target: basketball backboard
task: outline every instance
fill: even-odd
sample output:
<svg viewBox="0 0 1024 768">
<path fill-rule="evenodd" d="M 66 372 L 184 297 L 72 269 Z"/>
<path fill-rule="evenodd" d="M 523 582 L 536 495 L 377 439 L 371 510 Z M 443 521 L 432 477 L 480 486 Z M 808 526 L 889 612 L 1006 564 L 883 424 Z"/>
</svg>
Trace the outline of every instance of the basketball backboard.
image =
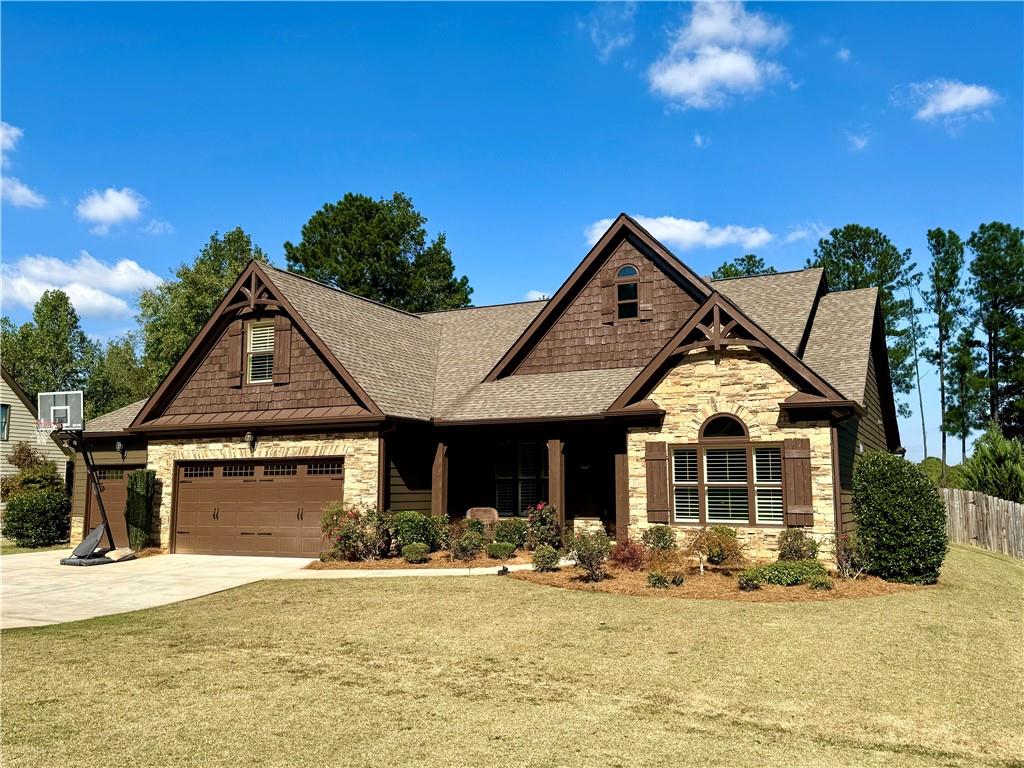
<svg viewBox="0 0 1024 768">
<path fill-rule="evenodd" d="M 84 430 L 84 400 L 82 391 L 39 392 L 37 399 L 38 406 L 37 421 L 37 430 L 42 431 L 79 431 Z"/>
</svg>

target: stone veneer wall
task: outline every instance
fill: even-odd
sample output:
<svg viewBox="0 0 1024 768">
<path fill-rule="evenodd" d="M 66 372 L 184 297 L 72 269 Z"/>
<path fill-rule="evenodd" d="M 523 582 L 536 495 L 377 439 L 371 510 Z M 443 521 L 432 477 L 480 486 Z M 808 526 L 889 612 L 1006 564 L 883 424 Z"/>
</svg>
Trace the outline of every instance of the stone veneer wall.
<svg viewBox="0 0 1024 768">
<path fill-rule="evenodd" d="M 784 378 L 765 357 L 753 351 L 738 349 L 719 353 L 717 364 L 711 353 L 695 351 L 669 373 L 649 396 L 667 413 L 661 428 L 630 428 L 628 436 L 628 454 L 630 537 L 637 538 L 652 524 L 647 521 L 646 490 L 645 442 L 663 441 L 673 444 L 696 443 L 701 425 L 715 413 L 733 414 L 745 423 L 752 441 L 780 441 L 786 438 L 806 438 L 810 439 L 814 524 L 809 532 L 825 545 L 834 533 L 835 524 L 833 471 L 830 424 L 826 421 L 804 421 L 790 424 L 778 404 L 796 391 L 796 387 Z M 755 557 L 774 557 L 777 537 L 782 528 L 739 527 L 737 536 L 747 544 L 749 553 Z M 695 526 L 673 525 L 678 533 Z"/>
<path fill-rule="evenodd" d="M 158 495 L 155 512 L 154 531 L 158 525 L 160 546 L 167 548 L 170 542 L 171 511 L 173 507 L 174 467 L 175 461 L 276 458 L 320 456 L 344 456 L 344 503 L 376 505 L 377 501 L 378 473 L 378 436 L 375 432 L 357 433 L 319 434 L 299 436 L 259 436 L 254 453 L 238 436 L 220 438 L 163 440 L 152 440 L 148 446 L 148 468 L 155 470 L 158 484 Z"/>
</svg>

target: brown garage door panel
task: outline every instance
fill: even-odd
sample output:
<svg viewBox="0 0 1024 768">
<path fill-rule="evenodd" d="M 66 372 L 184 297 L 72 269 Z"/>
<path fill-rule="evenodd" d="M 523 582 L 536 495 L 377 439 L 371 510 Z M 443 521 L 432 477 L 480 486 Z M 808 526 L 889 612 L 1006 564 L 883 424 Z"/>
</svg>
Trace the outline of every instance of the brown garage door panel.
<svg viewBox="0 0 1024 768">
<path fill-rule="evenodd" d="M 85 529 L 86 534 L 102 522 L 102 517 L 96 495 L 96 485 L 98 485 L 115 543 L 119 547 L 128 547 L 129 543 L 125 515 L 127 496 L 127 478 L 130 472 L 139 467 L 125 467 L 121 466 L 111 467 L 100 466 L 95 469 L 95 478 L 96 484 L 90 483 L 89 488 Z M 108 544 L 105 537 L 101 543 L 104 547 Z"/>
<path fill-rule="evenodd" d="M 323 548 L 320 520 L 323 509 L 330 503 L 343 501 L 343 459 L 318 457 L 314 459 L 180 464 L 177 471 L 174 551 L 181 553 L 297 556 L 316 557 Z"/>
</svg>

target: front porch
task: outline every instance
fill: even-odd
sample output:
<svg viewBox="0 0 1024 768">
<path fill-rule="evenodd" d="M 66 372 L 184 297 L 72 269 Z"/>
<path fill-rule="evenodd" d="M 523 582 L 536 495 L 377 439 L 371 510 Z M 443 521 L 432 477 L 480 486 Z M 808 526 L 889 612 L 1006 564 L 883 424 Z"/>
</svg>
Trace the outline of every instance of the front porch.
<svg viewBox="0 0 1024 768">
<path fill-rule="evenodd" d="M 625 425 L 618 424 L 547 424 L 455 427 L 439 429 L 430 434 L 396 431 L 384 437 L 383 480 L 382 506 L 393 511 L 413 509 L 458 519 L 473 507 L 492 507 L 503 517 L 525 517 L 527 509 L 541 500 L 553 505 L 563 530 L 603 528 L 610 536 L 626 538 L 628 526 L 628 481 Z"/>
</svg>

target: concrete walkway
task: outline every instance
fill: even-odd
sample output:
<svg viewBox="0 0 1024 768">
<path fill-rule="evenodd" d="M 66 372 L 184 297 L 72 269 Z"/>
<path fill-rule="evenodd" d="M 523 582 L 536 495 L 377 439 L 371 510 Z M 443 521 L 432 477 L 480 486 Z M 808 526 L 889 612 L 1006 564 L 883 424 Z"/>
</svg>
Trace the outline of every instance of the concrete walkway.
<svg viewBox="0 0 1024 768">
<path fill-rule="evenodd" d="M 59 559 L 70 554 L 70 550 L 0 556 L 0 628 L 39 626 L 72 621 L 154 607 L 194 598 L 264 579 L 300 571 L 311 561 L 303 558 L 248 557 L 200 555 L 161 555 L 107 565 L 87 567 L 60 566 Z"/>
</svg>

